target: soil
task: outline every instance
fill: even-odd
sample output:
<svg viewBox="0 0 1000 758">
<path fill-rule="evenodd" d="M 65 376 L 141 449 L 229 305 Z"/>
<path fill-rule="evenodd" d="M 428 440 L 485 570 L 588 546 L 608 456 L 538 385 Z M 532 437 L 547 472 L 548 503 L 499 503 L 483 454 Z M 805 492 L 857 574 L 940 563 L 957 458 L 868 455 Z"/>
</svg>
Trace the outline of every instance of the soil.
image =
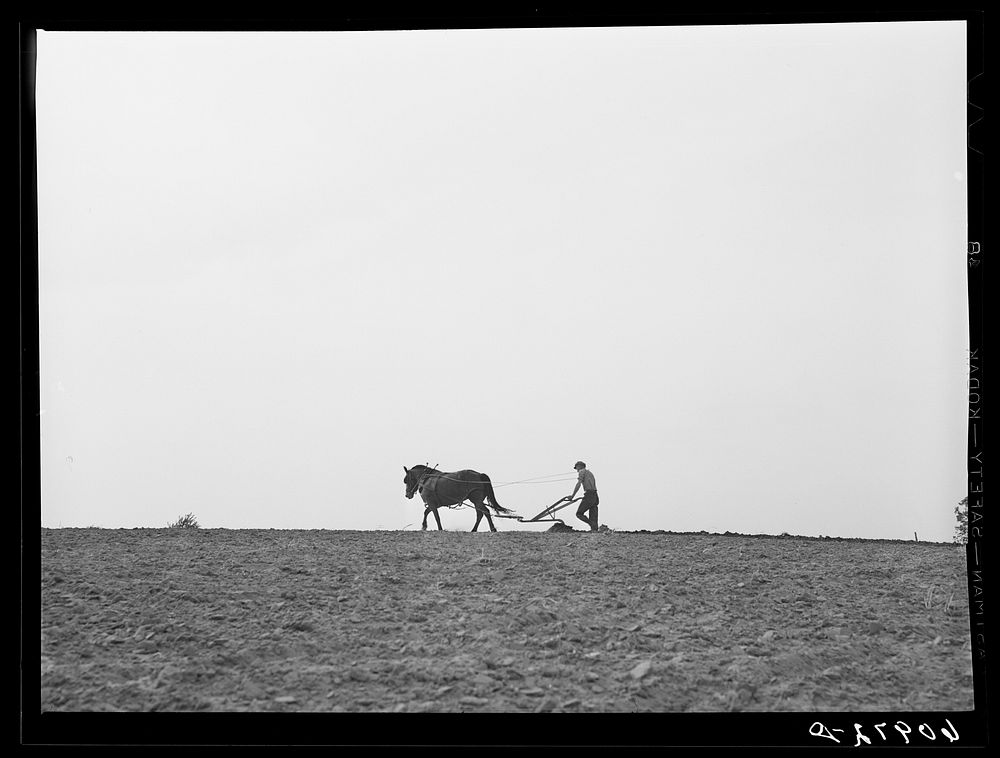
<svg viewBox="0 0 1000 758">
<path fill-rule="evenodd" d="M 949 544 L 676 533 L 307 531 L 170 528 L 41 530 L 42 622 L 41 699 L 43 711 L 601 712 L 830 711 L 945 711 L 973 709 L 967 573 L 963 548 Z"/>
</svg>

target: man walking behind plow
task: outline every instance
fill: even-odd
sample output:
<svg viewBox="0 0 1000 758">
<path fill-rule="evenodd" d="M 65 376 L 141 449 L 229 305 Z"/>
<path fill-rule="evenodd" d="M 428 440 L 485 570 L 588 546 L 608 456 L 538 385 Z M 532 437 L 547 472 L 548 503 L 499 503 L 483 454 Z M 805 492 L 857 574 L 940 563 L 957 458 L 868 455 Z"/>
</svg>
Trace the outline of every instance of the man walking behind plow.
<svg viewBox="0 0 1000 758">
<path fill-rule="evenodd" d="M 598 532 L 598 509 L 599 499 L 594 475 L 586 467 L 585 462 L 579 461 L 574 466 L 578 473 L 578 480 L 570 499 L 574 498 L 581 487 L 585 492 L 576 514 L 581 521 L 588 524 L 592 532 Z M 589 512 L 589 517 L 584 515 Z"/>
</svg>

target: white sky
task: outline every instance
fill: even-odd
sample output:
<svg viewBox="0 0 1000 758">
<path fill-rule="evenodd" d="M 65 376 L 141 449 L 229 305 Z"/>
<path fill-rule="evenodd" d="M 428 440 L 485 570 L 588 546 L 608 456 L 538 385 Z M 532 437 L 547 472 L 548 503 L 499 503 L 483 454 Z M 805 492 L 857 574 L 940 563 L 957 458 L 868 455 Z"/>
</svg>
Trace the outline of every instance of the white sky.
<svg viewBox="0 0 1000 758">
<path fill-rule="evenodd" d="M 421 520 L 421 505 L 404 499 L 403 467 L 421 463 L 487 472 L 496 484 L 565 472 L 583 458 L 597 477 L 602 522 L 617 528 L 950 540 L 966 481 L 967 388 L 965 22 L 322 33 L 39 33 L 37 75 L 42 495 L 43 526 L 160 527 L 191 511 L 205 528 L 399 529 Z M 498 486 L 500 502 L 529 517 L 573 489 L 569 482 Z M 445 529 L 471 529 L 473 512 L 442 510 Z"/>
</svg>

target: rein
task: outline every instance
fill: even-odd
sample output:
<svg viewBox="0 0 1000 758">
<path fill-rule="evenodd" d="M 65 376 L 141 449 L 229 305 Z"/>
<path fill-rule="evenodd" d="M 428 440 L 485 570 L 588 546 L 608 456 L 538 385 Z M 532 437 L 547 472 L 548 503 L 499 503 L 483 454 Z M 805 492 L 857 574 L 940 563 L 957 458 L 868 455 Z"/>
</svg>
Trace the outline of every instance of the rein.
<svg viewBox="0 0 1000 758">
<path fill-rule="evenodd" d="M 415 483 L 413 493 L 422 495 L 425 484 L 430 478 L 436 477 L 456 482 L 474 484 L 478 484 L 480 480 L 470 480 L 458 478 L 425 465 L 425 469 Z M 566 477 L 561 473 L 521 480 L 497 483 L 490 482 L 494 488 L 515 484 L 544 484 L 565 481 L 577 480 L 576 476 Z M 451 509 L 466 507 L 475 509 L 474 504 L 464 501 L 450 505 L 436 505 L 427 507 L 439 508 L 443 507 Z M 506 515 L 498 513 L 496 517 L 505 518 L 515 518 L 520 521 L 524 520 L 522 516 Z M 580 499 L 572 500 L 565 498 L 566 505 Z M 434 500 L 440 500 L 436 495 Z"/>
<path fill-rule="evenodd" d="M 577 476 L 565 476 L 563 472 L 555 474 L 532 478 L 505 482 L 491 482 L 493 487 L 495 488 L 517 484 L 545 484 L 563 481 L 573 481 L 577 479 Z M 479 483 L 479 480 L 474 480 L 462 479 L 451 476 L 444 472 L 428 468 L 421 476 L 417 484 L 418 487 L 427 478 L 431 476 L 437 476 L 451 481 L 474 484 Z"/>
</svg>

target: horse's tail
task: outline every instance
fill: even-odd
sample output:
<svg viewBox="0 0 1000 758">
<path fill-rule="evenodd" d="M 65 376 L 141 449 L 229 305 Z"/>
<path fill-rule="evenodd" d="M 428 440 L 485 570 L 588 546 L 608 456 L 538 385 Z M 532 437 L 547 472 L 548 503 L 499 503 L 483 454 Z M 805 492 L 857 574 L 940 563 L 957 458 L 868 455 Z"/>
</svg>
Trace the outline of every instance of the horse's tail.
<svg viewBox="0 0 1000 758">
<path fill-rule="evenodd" d="M 510 510 L 500 505 L 497 500 L 490 478 L 485 474 L 481 474 L 481 479 L 485 484 L 485 489 L 489 503 L 496 513 L 513 513 Z"/>
</svg>

